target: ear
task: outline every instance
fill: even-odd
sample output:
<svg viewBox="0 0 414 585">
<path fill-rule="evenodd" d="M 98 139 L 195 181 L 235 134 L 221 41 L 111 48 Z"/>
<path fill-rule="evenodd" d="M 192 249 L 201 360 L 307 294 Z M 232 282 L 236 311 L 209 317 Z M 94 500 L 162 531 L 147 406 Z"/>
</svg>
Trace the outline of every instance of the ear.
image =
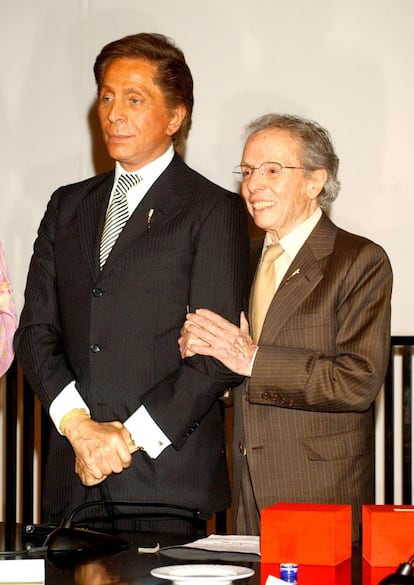
<svg viewBox="0 0 414 585">
<path fill-rule="evenodd" d="M 317 169 L 316 171 L 311 171 L 308 184 L 308 194 L 311 199 L 315 199 L 318 197 L 327 181 L 328 177 L 327 171 L 324 169 Z"/>
<path fill-rule="evenodd" d="M 182 104 L 178 104 L 175 108 L 170 111 L 170 121 L 167 128 L 167 135 L 172 136 L 178 131 L 185 117 L 187 111 L 186 107 Z"/>
</svg>

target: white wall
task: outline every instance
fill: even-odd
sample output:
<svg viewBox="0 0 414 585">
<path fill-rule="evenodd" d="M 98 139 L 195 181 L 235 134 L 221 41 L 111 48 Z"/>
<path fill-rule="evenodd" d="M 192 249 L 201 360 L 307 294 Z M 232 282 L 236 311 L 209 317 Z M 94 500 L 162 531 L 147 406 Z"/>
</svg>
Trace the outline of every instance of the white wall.
<svg viewBox="0 0 414 585">
<path fill-rule="evenodd" d="M 340 226 L 366 235 L 383 245 L 391 258 L 395 275 L 392 334 L 414 335 L 412 260 L 408 248 L 413 242 L 414 193 L 412 188 L 414 119 L 413 110 L 414 78 L 414 3 L 410 0 L 229 0 L 36 0 L 0 0 L 0 49 L 1 177 L 0 236 L 4 242 L 19 309 L 22 303 L 26 273 L 36 231 L 51 192 L 61 184 L 79 180 L 94 173 L 90 119 L 90 109 L 94 100 L 93 61 L 103 44 L 127 34 L 143 31 L 167 33 L 183 49 L 195 80 L 195 109 L 192 129 L 187 148 L 187 162 L 217 182 L 235 190 L 231 169 L 240 160 L 242 128 L 249 120 L 268 111 L 290 112 L 315 119 L 330 130 L 339 156 L 342 189 L 331 215 Z"/>
</svg>

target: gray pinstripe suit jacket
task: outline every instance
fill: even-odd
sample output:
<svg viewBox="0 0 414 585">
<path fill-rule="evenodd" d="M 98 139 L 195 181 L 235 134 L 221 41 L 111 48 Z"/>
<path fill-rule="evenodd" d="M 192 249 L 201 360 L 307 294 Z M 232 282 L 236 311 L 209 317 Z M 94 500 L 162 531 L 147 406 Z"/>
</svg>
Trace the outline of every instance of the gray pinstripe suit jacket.
<svg viewBox="0 0 414 585">
<path fill-rule="evenodd" d="M 324 213 L 317 225 L 293 261 L 273 299 L 265 320 L 251 377 L 238 390 L 235 402 L 234 489 L 234 506 L 238 505 L 241 450 L 238 444 L 245 445 L 256 500 L 259 508 L 282 502 L 347 503 L 354 505 L 353 526 L 354 540 L 358 537 L 361 504 L 373 502 L 373 403 L 383 381 L 388 360 L 390 327 L 390 300 L 392 284 L 392 272 L 387 256 L 381 247 L 366 239 L 338 229 Z M 261 250 L 261 242 L 253 251 L 253 260 L 257 263 Z M 244 423 L 244 437 L 240 423 Z"/>
</svg>

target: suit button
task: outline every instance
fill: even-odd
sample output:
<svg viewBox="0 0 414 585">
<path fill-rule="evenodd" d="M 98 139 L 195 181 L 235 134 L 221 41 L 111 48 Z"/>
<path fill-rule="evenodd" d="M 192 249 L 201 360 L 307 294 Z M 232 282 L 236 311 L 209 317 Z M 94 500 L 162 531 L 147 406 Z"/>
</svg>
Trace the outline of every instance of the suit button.
<svg viewBox="0 0 414 585">
<path fill-rule="evenodd" d="M 240 453 L 244 456 L 246 456 L 246 449 L 245 445 L 240 442 L 239 445 L 239 449 Z"/>
<path fill-rule="evenodd" d="M 94 353 L 99 353 L 101 350 L 100 346 L 97 344 L 92 344 L 90 347 L 91 351 Z"/>
<path fill-rule="evenodd" d="M 93 296 L 96 297 L 101 297 L 103 296 L 103 292 L 102 289 L 98 288 L 94 288 L 92 291 Z"/>
<path fill-rule="evenodd" d="M 262 394 L 262 399 L 265 400 L 269 400 L 270 398 L 270 397 L 269 393 L 265 392 L 263 393 Z"/>
</svg>

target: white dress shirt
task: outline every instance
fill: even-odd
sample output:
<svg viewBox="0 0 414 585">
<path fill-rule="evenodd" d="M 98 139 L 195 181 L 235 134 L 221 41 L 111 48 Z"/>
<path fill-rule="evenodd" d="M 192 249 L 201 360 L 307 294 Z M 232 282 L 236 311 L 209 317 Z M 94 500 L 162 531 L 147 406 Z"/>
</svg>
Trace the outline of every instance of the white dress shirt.
<svg viewBox="0 0 414 585">
<path fill-rule="evenodd" d="M 144 406 L 140 406 L 124 423 L 136 445 L 144 449 L 151 458 L 156 458 L 171 442 L 152 418 Z M 127 192 L 128 210 L 130 216 L 142 200 L 148 190 L 170 163 L 174 155 L 174 150 L 172 145 L 161 156 L 136 172 L 140 177 L 140 181 Z M 90 414 L 90 410 L 76 388 L 74 379 L 63 389 L 50 405 L 49 414 L 57 430 L 61 433 L 59 427 L 62 417 L 72 409 L 83 408 Z M 125 171 L 119 162 L 116 161 L 114 183 L 108 205 L 110 205 L 119 175 Z"/>
<path fill-rule="evenodd" d="M 285 236 L 279 240 L 279 242 L 283 249 L 283 253 L 275 260 L 275 272 L 276 276 L 275 283 L 275 291 L 277 290 L 289 267 L 299 251 L 317 224 L 322 214 L 320 207 L 319 206 L 310 217 L 291 231 Z M 273 242 L 269 233 L 266 233 L 263 247 L 262 256 L 268 245 L 272 244 Z"/>
</svg>

